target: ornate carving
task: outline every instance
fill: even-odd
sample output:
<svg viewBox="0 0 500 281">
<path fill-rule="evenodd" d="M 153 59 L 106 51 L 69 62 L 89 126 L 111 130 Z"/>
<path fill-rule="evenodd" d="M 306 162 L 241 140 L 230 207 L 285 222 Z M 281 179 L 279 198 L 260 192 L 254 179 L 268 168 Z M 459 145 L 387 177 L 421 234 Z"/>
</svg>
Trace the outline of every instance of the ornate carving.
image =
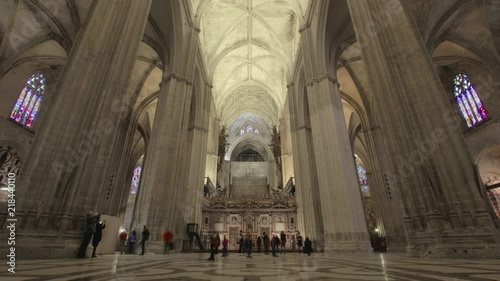
<svg viewBox="0 0 500 281">
<path fill-rule="evenodd" d="M 222 167 L 222 162 L 223 164 L 225 154 L 227 151 L 229 144 L 227 141 L 228 136 L 226 133 L 226 129 L 227 129 L 225 125 L 224 124 L 221 128 L 219 136 L 218 151 L 219 160 L 218 163 L 217 167 L 217 171 L 220 172 Z"/>
</svg>

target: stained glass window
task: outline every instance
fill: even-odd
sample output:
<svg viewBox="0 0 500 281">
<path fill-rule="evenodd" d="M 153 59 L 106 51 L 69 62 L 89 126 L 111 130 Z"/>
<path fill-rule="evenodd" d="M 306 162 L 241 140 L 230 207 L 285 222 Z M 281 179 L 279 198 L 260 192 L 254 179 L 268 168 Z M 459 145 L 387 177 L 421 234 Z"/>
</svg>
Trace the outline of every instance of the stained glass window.
<svg viewBox="0 0 500 281">
<path fill-rule="evenodd" d="M 141 166 L 137 166 L 134 171 L 134 172 L 133 176 L 130 190 L 130 194 L 136 194 L 138 190 L 140 180 L 141 172 Z"/>
<path fill-rule="evenodd" d="M 242 135 L 246 132 L 244 131 L 246 130 L 242 129 L 241 128 L 240 135 Z"/>
<path fill-rule="evenodd" d="M 251 133 L 253 130 L 253 129 L 252 125 L 247 125 L 247 132 Z"/>
<path fill-rule="evenodd" d="M 46 80 L 43 74 L 39 73 L 35 73 L 28 79 L 12 111 L 10 118 L 16 122 L 22 125 L 26 128 L 31 128 L 34 121 L 39 110 L 42 99 L 44 93 Z"/>
<path fill-rule="evenodd" d="M 361 189 L 363 192 L 367 192 L 369 191 L 368 182 L 365 169 L 362 165 L 358 165 L 357 169 L 358 173 L 358 176 Z"/>
<path fill-rule="evenodd" d="M 468 127 L 470 128 L 479 124 L 487 119 L 487 114 L 471 82 L 468 77 L 464 74 L 456 74 L 454 81 L 454 95 L 457 103 L 460 109 L 462 115 L 466 122 Z"/>
</svg>

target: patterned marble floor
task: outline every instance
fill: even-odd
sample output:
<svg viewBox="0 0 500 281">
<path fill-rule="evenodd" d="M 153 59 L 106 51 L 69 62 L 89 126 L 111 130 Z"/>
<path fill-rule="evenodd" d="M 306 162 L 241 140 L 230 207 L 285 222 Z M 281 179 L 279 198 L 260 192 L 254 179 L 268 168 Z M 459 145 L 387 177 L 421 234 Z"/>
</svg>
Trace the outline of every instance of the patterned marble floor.
<svg viewBox="0 0 500 281">
<path fill-rule="evenodd" d="M 8 273 L 5 265 L 1 265 L 0 280 L 143 280 L 209 280 L 222 281 L 231 280 L 260 281 L 329 280 L 423 280 L 427 281 L 438 280 L 460 281 L 465 280 L 481 281 L 486 280 L 500 280 L 500 259 L 478 259 L 470 260 L 448 259 L 419 259 L 409 258 L 402 254 L 380 254 L 376 253 L 355 255 L 329 256 L 317 253 L 310 256 L 296 253 L 289 253 L 276 257 L 255 253 L 251 259 L 242 254 L 232 253 L 227 257 L 217 256 L 215 261 L 207 261 L 208 253 L 177 253 L 168 255 L 105 255 L 92 259 L 66 259 L 17 261 L 16 274 Z"/>
</svg>

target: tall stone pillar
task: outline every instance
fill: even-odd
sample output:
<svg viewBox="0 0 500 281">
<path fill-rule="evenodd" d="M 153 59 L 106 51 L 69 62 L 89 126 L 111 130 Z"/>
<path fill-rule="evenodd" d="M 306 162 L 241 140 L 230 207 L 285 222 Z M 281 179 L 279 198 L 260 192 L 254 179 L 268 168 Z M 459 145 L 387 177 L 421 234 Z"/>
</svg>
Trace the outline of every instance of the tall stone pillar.
<svg viewBox="0 0 500 281">
<path fill-rule="evenodd" d="M 406 247 L 406 238 L 403 223 L 402 213 L 399 202 L 393 189 L 385 179 L 384 174 L 387 156 L 383 144 L 380 144 L 380 127 L 375 125 L 377 121 L 373 120 L 367 125 L 372 127 L 363 128 L 366 141 L 367 149 L 370 158 L 371 166 L 371 175 L 368 175 L 368 182 L 370 186 L 370 192 L 372 195 L 373 204 L 377 220 L 377 227 L 379 230 L 379 235 L 387 239 L 388 252 L 398 252 L 405 251 Z"/>
<path fill-rule="evenodd" d="M 185 234 L 185 226 L 181 230 L 179 222 L 184 219 L 182 212 L 187 187 L 181 185 L 183 177 L 187 176 L 184 171 L 183 159 L 187 134 L 189 111 L 193 86 L 192 82 L 173 73 L 164 75 L 158 99 L 158 103 L 149 144 L 147 148 L 147 156 L 144 162 L 145 168 L 141 177 L 141 184 L 134 214 L 134 229 L 142 229 L 145 224 L 151 232 L 151 242 L 161 241 L 161 234 L 168 229 L 174 233 L 176 238 L 181 240 Z"/>
<path fill-rule="evenodd" d="M 374 89 L 374 113 L 379 121 L 386 149 L 392 156 L 388 182 L 393 186 L 401 204 L 405 228 L 408 240 L 407 253 L 416 256 L 439 256 L 500 257 L 499 234 L 494 215 L 488 211 L 487 204 L 480 186 L 478 177 L 474 174 L 473 163 L 465 145 L 462 134 L 456 125 L 446 97 L 449 93 L 445 93 L 438 77 L 435 72 L 429 55 L 408 10 L 400 0 L 372 0 L 368 1 L 348 0 L 350 11 L 370 80 Z"/>
<path fill-rule="evenodd" d="M 185 156 L 186 166 L 185 170 L 189 173 L 185 179 L 187 183 L 185 188 L 187 188 L 183 214 L 187 223 L 198 223 L 201 227 L 202 221 L 203 189 L 204 185 L 208 136 L 208 131 L 210 112 L 210 103 L 212 99 L 211 91 L 211 87 L 207 86 L 203 86 L 203 89 L 195 89 L 191 103 L 192 103 L 190 115 L 191 116 L 188 129 L 188 136 Z M 202 85 L 201 83 L 196 85 Z"/>
<path fill-rule="evenodd" d="M 128 91 L 129 82 L 135 63 L 138 48 L 142 38 L 152 0 L 137 0 L 125 1 L 113 0 L 111 1 L 94 1 L 91 6 L 87 18 L 80 31 L 53 96 L 55 100 L 46 115 L 44 121 L 36 135 L 31 152 L 19 176 L 20 181 L 18 190 L 19 206 L 25 217 L 26 227 L 51 230 L 58 230 L 59 236 L 66 230 L 79 230 L 76 223 L 79 216 L 96 207 L 103 183 L 88 185 L 92 174 L 82 172 L 94 166 L 97 159 L 101 159 L 104 167 L 109 160 L 113 145 L 103 152 L 102 145 L 111 134 L 118 134 L 122 131 L 120 127 L 128 109 L 122 106 L 123 93 Z M 72 216 L 72 210 L 78 210 L 76 217 Z"/>
<path fill-rule="evenodd" d="M 312 134 L 318 179 L 319 190 L 324 228 L 325 252 L 368 252 L 370 245 L 355 167 L 343 110 L 337 81 L 326 74 L 306 83 L 311 123 Z"/>
<path fill-rule="evenodd" d="M 299 90 L 293 85 L 288 87 L 288 93 L 290 113 L 290 121 L 292 141 L 292 145 L 294 153 L 293 157 L 296 189 L 297 215 L 299 229 L 303 238 L 308 237 L 313 241 L 316 241 L 317 249 L 320 251 L 324 250 L 324 234 L 323 223 L 319 190 L 318 186 L 317 175 L 309 116 L 306 103 L 307 99 L 305 91 L 302 86 L 298 86 Z"/>
</svg>

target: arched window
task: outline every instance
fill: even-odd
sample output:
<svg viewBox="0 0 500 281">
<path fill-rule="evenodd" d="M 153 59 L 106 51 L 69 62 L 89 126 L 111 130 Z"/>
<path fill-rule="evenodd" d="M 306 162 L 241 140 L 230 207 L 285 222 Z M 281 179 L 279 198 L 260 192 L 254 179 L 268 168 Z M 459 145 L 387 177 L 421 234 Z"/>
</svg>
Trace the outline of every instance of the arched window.
<svg viewBox="0 0 500 281">
<path fill-rule="evenodd" d="M 10 118 L 16 122 L 20 124 L 26 128 L 31 128 L 32 124 L 35 119 L 41 104 L 43 95 L 44 93 L 46 80 L 43 74 L 39 73 L 35 73 L 28 79 L 15 105 Z"/>
<path fill-rule="evenodd" d="M 258 135 L 259 134 L 259 130 L 257 129 L 255 129 L 254 133 Z"/>
<path fill-rule="evenodd" d="M 136 194 L 138 190 L 140 180 L 141 172 L 141 166 L 137 166 L 134 171 L 134 172 L 133 176 L 130 190 L 130 194 Z"/>
<path fill-rule="evenodd" d="M 362 191 L 363 192 L 367 192 L 369 191 L 369 187 L 368 182 L 366 170 L 362 161 L 355 153 L 355 159 L 357 170 L 360 187 Z"/>
<path fill-rule="evenodd" d="M 246 130 L 242 129 L 241 128 L 240 135 L 242 135 L 246 132 L 244 131 Z"/>
<path fill-rule="evenodd" d="M 466 122 L 468 127 L 470 128 L 479 124 L 487 119 L 487 114 L 474 88 L 467 75 L 463 74 L 456 74 L 454 81 L 454 93 L 455 99 Z"/>
<path fill-rule="evenodd" d="M 252 125 L 247 125 L 247 132 L 251 133 L 253 129 Z"/>
</svg>

